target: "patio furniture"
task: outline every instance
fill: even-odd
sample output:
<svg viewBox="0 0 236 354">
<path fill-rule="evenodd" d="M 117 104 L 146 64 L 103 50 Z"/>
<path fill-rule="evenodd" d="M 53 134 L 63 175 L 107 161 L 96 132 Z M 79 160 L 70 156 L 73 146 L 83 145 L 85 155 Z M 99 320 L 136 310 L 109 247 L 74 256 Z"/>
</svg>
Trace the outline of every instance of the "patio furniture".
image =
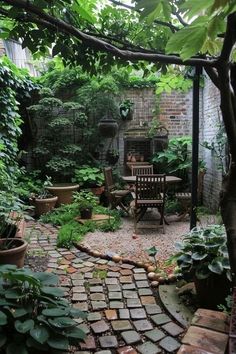
<svg viewBox="0 0 236 354">
<path fill-rule="evenodd" d="M 132 164 L 131 169 L 132 176 L 140 175 L 153 174 L 153 165 L 133 165 Z"/>
<path fill-rule="evenodd" d="M 165 203 L 166 181 L 166 174 L 158 174 L 154 175 L 152 174 L 150 175 L 136 175 L 136 187 L 135 200 L 131 203 L 133 206 L 134 220 L 135 232 L 137 232 L 137 223 L 142 219 L 146 212 L 148 208 L 156 208 L 160 214 L 160 225 L 162 225 L 163 233 L 165 233 L 164 207 Z"/>
<path fill-rule="evenodd" d="M 130 190 L 125 190 L 127 189 L 121 190 L 117 190 L 116 188 L 113 180 L 112 169 L 111 167 L 106 167 L 104 168 L 105 186 L 105 193 L 108 199 L 109 203 L 111 209 L 115 209 L 119 207 L 123 210 L 128 214 L 129 214 L 129 209 L 125 206 L 124 202 L 124 198 L 130 194 Z"/>
<path fill-rule="evenodd" d="M 177 222 L 178 221 L 182 221 L 191 211 L 191 192 L 182 192 L 178 193 L 174 193 L 176 198 L 179 202 L 181 206 L 182 210 L 182 211 L 178 216 Z M 201 202 L 203 189 L 203 180 L 205 173 L 205 171 L 199 171 L 198 176 L 198 188 L 197 192 L 198 202 Z"/>
<path fill-rule="evenodd" d="M 168 186 L 176 183 L 180 183 L 182 180 L 181 178 L 174 176 L 172 176 L 166 175 L 166 185 Z M 136 176 L 122 176 L 123 181 L 124 181 L 130 184 L 134 184 L 136 181 Z"/>
</svg>

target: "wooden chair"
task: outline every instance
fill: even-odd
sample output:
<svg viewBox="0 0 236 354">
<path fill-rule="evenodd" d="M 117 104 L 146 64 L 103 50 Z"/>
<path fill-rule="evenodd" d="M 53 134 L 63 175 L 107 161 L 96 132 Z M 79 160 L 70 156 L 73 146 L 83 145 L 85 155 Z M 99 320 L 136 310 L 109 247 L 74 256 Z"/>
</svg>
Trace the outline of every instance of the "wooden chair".
<svg viewBox="0 0 236 354">
<path fill-rule="evenodd" d="M 153 165 L 133 165 L 132 164 L 131 169 L 132 176 L 141 175 L 146 175 L 153 174 Z"/>
<path fill-rule="evenodd" d="M 191 192 L 182 192 L 178 193 L 174 193 L 176 198 L 179 202 L 181 206 L 182 210 L 182 211 L 178 216 L 177 222 L 178 221 L 182 221 L 191 211 Z M 197 192 L 198 202 L 201 203 L 202 199 L 203 185 L 203 181 L 205 173 L 205 171 L 199 171 L 198 176 L 198 187 Z"/>
<path fill-rule="evenodd" d="M 137 232 L 137 223 L 142 219 L 148 208 L 157 208 L 160 214 L 160 224 L 163 228 L 163 233 L 165 233 L 165 228 L 164 211 L 165 201 L 166 179 L 166 174 L 157 174 L 155 175 L 151 174 L 149 175 L 136 175 L 136 193 L 134 203 L 134 208 L 133 208 L 135 224 L 135 232 Z"/>
<path fill-rule="evenodd" d="M 119 207 L 123 210 L 128 214 L 129 214 L 129 209 L 125 206 L 124 202 L 124 198 L 128 195 L 130 194 L 130 190 L 117 190 L 114 183 L 112 173 L 112 168 L 110 167 L 106 167 L 104 168 L 105 186 L 105 193 L 108 199 L 109 203 L 111 209 L 115 209 Z"/>
</svg>

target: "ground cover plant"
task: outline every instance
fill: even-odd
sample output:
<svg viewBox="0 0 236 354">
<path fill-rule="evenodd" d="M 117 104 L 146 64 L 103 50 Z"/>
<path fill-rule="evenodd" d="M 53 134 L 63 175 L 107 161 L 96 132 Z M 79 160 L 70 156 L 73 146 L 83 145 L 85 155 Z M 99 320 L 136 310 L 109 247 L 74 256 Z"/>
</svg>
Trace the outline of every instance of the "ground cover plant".
<svg viewBox="0 0 236 354">
<path fill-rule="evenodd" d="M 20 354 L 41 353 L 45 352 L 50 353 L 61 353 L 68 349 L 73 345 L 78 345 L 85 337 L 84 332 L 78 328 L 78 324 L 73 318 L 86 318 L 86 314 L 77 309 L 73 308 L 66 299 L 63 299 L 64 293 L 62 289 L 57 287 L 59 280 L 58 276 L 50 273 L 42 272 L 33 272 L 28 269 L 17 269 L 16 266 L 8 265 L 0 265 L 0 291 L 1 295 L 0 312 L 0 327 L 1 331 L 0 352 L 11 354 L 16 353 Z"/>
<path fill-rule="evenodd" d="M 70 248 L 73 244 L 73 242 L 80 242 L 86 234 L 88 232 L 93 232 L 96 230 L 100 230 L 106 232 L 113 231 L 117 230 L 120 226 L 121 222 L 119 212 L 114 210 L 112 211 L 106 208 L 99 205 L 94 206 L 93 212 L 97 214 L 103 214 L 110 215 L 111 219 L 106 220 L 101 224 L 97 224 L 89 220 L 82 224 L 75 220 L 76 217 L 79 217 L 79 203 L 74 202 L 73 204 L 63 205 L 51 212 L 41 217 L 40 220 L 45 223 L 52 223 L 53 225 L 60 226 L 58 233 L 57 240 L 57 247 L 63 247 Z"/>
</svg>

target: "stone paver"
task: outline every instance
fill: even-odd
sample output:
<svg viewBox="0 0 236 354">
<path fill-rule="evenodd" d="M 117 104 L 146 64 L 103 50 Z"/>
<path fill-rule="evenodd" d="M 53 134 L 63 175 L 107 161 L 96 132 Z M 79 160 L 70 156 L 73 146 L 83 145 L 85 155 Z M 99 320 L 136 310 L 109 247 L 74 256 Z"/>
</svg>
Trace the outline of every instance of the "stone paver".
<svg viewBox="0 0 236 354">
<path fill-rule="evenodd" d="M 145 342 L 145 343 L 137 347 L 138 351 L 142 354 L 156 354 L 161 352 L 161 349 L 156 346 L 156 345 L 151 342 Z"/>
<path fill-rule="evenodd" d="M 64 289 L 66 295 L 75 308 L 89 312 L 86 319 L 79 318 L 75 319 L 78 324 L 78 328 L 82 329 L 87 335 L 86 339 L 75 349 L 74 354 L 137 354 L 176 353 L 180 345 L 178 337 L 185 330 L 172 320 L 160 306 L 159 295 L 159 288 L 152 289 L 145 269 L 126 263 L 116 263 L 111 260 L 94 257 L 73 247 L 69 250 L 62 248 L 56 248 L 57 229 L 49 225 L 38 224 L 30 221 L 29 225 L 33 230 L 33 234 L 29 248 L 43 252 L 48 256 L 45 268 L 60 276 L 60 284 Z M 186 335 L 183 342 L 189 345 L 189 340 L 201 340 L 196 336 L 192 335 L 190 339 Z M 202 320 L 200 311 L 195 319 L 196 323 Z M 110 252 L 107 256 L 111 257 L 115 254 Z M 209 315 L 209 321 L 215 321 Z M 103 272 L 101 279 L 98 272 Z M 208 325 L 204 323 L 203 327 Z"/>
<path fill-rule="evenodd" d="M 141 338 L 138 332 L 134 331 L 130 330 L 132 331 L 126 331 L 121 333 L 122 338 L 123 338 L 127 345 L 136 343 L 140 341 L 141 339 Z"/>
</svg>

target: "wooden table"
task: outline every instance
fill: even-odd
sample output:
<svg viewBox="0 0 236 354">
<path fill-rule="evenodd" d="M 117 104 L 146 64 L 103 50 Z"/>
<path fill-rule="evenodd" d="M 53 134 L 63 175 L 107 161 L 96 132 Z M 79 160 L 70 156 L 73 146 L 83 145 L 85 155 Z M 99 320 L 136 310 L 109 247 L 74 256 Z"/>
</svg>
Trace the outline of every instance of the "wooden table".
<svg viewBox="0 0 236 354">
<path fill-rule="evenodd" d="M 181 182 L 182 180 L 181 178 L 174 176 L 170 176 L 166 175 L 166 183 L 169 184 L 173 184 Z M 125 182 L 129 183 L 133 183 L 133 185 L 136 181 L 136 176 L 122 176 L 122 178 Z"/>
</svg>

